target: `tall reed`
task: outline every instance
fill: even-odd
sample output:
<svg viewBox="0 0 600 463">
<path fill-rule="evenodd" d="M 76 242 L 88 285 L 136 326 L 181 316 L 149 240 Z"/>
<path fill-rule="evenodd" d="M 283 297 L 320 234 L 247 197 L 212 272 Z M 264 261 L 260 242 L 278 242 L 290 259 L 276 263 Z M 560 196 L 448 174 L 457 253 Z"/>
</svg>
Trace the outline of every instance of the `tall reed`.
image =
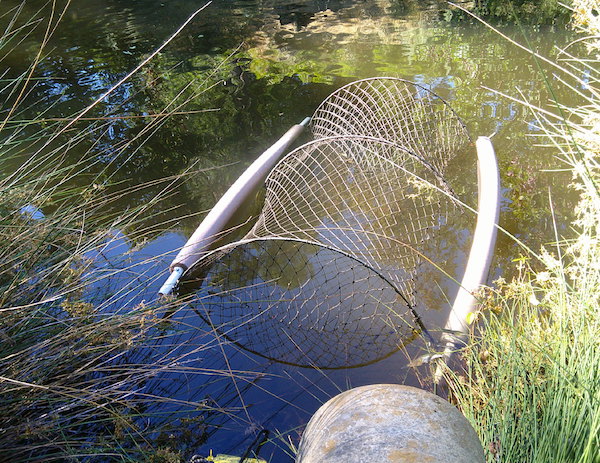
<svg viewBox="0 0 600 463">
<path fill-rule="evenodd" d="M 597 10 L 597 1 L 575 0 L 574 5 L 575 25 L 585 30 L 588 56 L 572 56 L 570 46 L 562 54 L 562 59 L 554 64 L 558 77 L 585 100 L 585 105 L 575 108 L 563 107 L 558 101 L 555 113 L 536 108 L 523 101 L 543 124 L 545 141 L 555 149 L 558 156 L 573 175 L 572 185 L 580 194 L 571 236 L 556 236 L 555 242 L 540 252 L 541 260 L 526 256 L 517 260 L 519 275 L 511 281 L 498 280 L 496 289 L 485 294 L 479 324 L 474 330 L 473 342 L 461 353 L 466 366 L 462 374 L 448 372 L 447 377 L 452 396 L 479 433 L 485 448 L 488 462 L 563 462 L 600 463 L 600 158 L 600 93 L 597 54 L 599 50 Z"/>
<path fill-rule="evenodd" d="M 108 129 L 107 121 L 87 121 L 92 109 L 177 36 L 177 32 L 135 69 L 91 105 L 68 119 L 43 123 L 25 118 L 35 84 L 36 67 L 46 52 L 45 48 L 65 12 L 49 3 L 31 17 L 24 17 L 26 1 L 4 15 L 7 26 L 0 38 L 0 60 L 9 56 L 17 45 L 42 30 L 42 42 L 29 68 L 19 76 L 3 75 L 0 84 L 1 117 L 0 128 L 0 356 L 0 460 L 5 461 L 181 461 L 181 448 L 206 440 L 206 420 L 212 415 L 224 413 L 215 403 L 202 400 L 177 401 L 169 395 L 177 386 L 169 375 L 213 375 L 219 373 L 190 364 L 173 336 L 166 344 L 167 333 L 180 332 L 182 340 L 192 327 L 177 324 L 175 316 L 168 322 L 160 317 L 167 309 L 174 313 L 180 308 L 167 302 L 131 304 L 133 287 L 119 293 L 90 296 L 90 289 L 110 283 L 109 279 L 132 270 L 101 267 L 95 258 L 116 244 L 116 231 L 136 229 L 138 236 L 144 235 L 143 219 L 154 213 L 154 207 L 170 193 L 172 185 L 188 173 L 132 188 L 158 192 L 140 206 L 121 212 L 114 205 L 128 190 L 111 193 L 105 169 L 90 177 L 91 168 L 98 164 L 98 153 L 93 153 L 93 139 Z M 134 139 L 112 149 L 112 158 L 123 162 L 159 128 L 170 114 L 183 111 L 186 101 L 181 98 L 169 102 L 160 114 L 152 118 Z M 162 378 L 168 383 L 163 394 L 149 394 L 145 386 Z M 160 408 L 160 403 L 169 403 L 169 419 Z M 210 78 L 197 88 L 214 86 Z M 75 159 L 72 154 L 76 148 L 85 154 Z M 182 437 L 182 429 L 194 429 Z M 164 436 L 175 435 L 174 442 Z"/>
</svg>

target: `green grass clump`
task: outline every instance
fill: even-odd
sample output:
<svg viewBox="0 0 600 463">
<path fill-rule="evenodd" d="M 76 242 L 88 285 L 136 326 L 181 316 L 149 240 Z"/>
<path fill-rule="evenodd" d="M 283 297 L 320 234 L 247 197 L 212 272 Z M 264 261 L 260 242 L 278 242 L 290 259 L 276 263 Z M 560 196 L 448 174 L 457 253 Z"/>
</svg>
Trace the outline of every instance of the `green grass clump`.
<svg viewBox="0 0 600 463">
<path fill-rule="evenodd" d="M 509 283 L 500 283 L 496 293 L 490 294 L 486 302 L 487 313 L 482 332 L 462 354 L 467 366 L 463 375 L 450 375 L 451 389 L 463 412 L 474 424 L 487 451 L 488 461 L 521 462 L 600 462 L 600 317 L 598 310 L 598 274 L 584 280 L 572 278 L 584 269 L 579 266 L 563 266 L 550 255 L 545 255 L 551 269 L 535 273 L 523 266 L 521 275 Z M 564 259 L 579 257 L 568 252 Z"/>
<path fill-rule="evenodd" d="M 578 108 L 558 107 L 556 114 L 534 110 L 538 119 L 543 122 L 546 139 L 573 174 L 573 187 L 581 193 L 570 238 L 560 237 L 538 256 L 518 260 L 518 276 L 509 282 L 499 280 L 496 290 L 487 292 L 482 308 L 481 324 L 471 344 L 461 353 L 466 367 L 461 374 L 447 373 L 451 394 L 480 435 L 489 462 L 561 462 L 600 463 L 600 105 L 598 89 L 597 54 L 600 43 L 596 37 L 588 38 L 589 57 L 577 60 L 566 51 L 557 68 L 577 82 L 571 87 L 586 99 L 586 104 Z M 596 3 L 582 0 L 575 5 L 576 21 L 592 33 L 597 25 Z M 589 81 L 577 81 L 577 76 L 590 75 Z"/>
</svg>

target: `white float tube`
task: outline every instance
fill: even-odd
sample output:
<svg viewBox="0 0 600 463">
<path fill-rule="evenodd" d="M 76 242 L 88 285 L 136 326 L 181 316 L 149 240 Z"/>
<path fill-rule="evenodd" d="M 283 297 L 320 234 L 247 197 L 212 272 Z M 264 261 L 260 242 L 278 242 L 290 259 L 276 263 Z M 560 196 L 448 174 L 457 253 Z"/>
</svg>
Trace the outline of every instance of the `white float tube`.
<svg viewBox="0 0 600 463">
<path fill-rule="evenodd" d="M 477 165 L 478 183 L 478 212 L 476 226 L 470 251 L 464 275 L 444 329 L 442 340 L 446 342 L 442 360 L 447 361 L 469 332 L 467 318 L 477 308 L 477 301 L 474 294 L 487 279 L 493 255 L 496 240 L 500 206 L 500 181 L 498 165 L 491 140 L 487 137 L 479 137 L 476 142 L 476 146 L 478 161 Z M 441 380 L 443 372 L 442 365 L 438 364 L 434 377 L 436 384 Z"/>
<path fill-rule="evenodd" d="M 170 266 L 171 274 L 158 292 L 162 295 L 167 295 L 171 293 L 185 271 L 207 252 L 242 204 L 264 181 L 268 174 L 286 150 L 310 122 L 310 118 L 306 117 L 300 124 L 294 125 L 275 143 L 250 165 L 220 199 L 208 214 L 172 262 Z"/>
</svg>

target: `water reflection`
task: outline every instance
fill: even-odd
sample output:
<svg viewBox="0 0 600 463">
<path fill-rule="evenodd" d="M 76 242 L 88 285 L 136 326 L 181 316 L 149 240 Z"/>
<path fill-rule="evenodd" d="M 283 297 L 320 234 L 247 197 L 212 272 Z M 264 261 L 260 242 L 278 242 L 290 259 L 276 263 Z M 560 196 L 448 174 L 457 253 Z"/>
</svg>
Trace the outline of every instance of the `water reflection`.
<svg viewBox="0 0 600 463">
<path fill-rule="evenodd" d="M 276 4 L 249 2 L 230 3 L 210 9 L 161 57 L 92 114 L 99 117 L 127 117 L 161 113 L 189 82 L 222 81 L 226 84 L 207 89 L 194 84 L 179 98 L 192 99 L 183 110 L 219 109 L 216 113 L 179 115 L 164 123 L 149 142 L 131 149 L 133 160 L 125 171 L 116 172 L 116 180 L 128 182 L 145 181 L 182 170 L 193 158 L 215 167 L 235 161 L 247 162 L 289 126 L 311 113 L 326 93 L 354 78 L 380 74 L 403 77 L 422 83 L 446 98 L 468 124 L 472 134 L 500 133 L 495 139 L 501 159 L 521 158 L 542 189 L 550 182 L 537 172 L 554 161 L 523 135 L 532 128 L 527 113 L 513 103 L 480 88 L 485 86 L 513 93 L 516 86 L 530 102 L 544 105 L 549 97 L 543 81 L 528 55 L 504 42 L 490 32 L 469 24 L 458 26 L 439 20 L 439 9 L 420 8 L 405 16 L 387 14 L 399 3 L 378 2 L 375 9 L 349 2 L 308 2 Z M 194 5 L 184 2 L 136 2 L 136 8 L 126 7 L 113 0 L 103 3 L 81 2 L 54 39 L 55 51 L 40 65 L 46 80 L 39 84 L 37 96 L 59 96 L 61 103 L 52 109 L 64 118 L 85 105 L 133 67 L 143 55 L 152 49 Z M 141 132 L 148 118 L 115 119 L 100 140 L 90 140 L 92 152 L 109 153 L 118 142 L 124 142 Z M 546 226 L 525 210 L 540 207 L 545 199 L 535 193 L 525 203 L 514 200 L 522 196 L 512 177 L 505 180 L 512 206 L 529 220 L 524 225 L 508 216 L 507 228 L 515 234 L 522 228 L 537 230 Z M 539 30 L 529 38 L 532 45 L 544 54 L 553 55 L 552 44 L 568 38 L 564 31 Z M 226 173 L 224 180 L 206 180 L 200 191 L 221 191 L 241 167 Z M 172 203 L 191 197 L 201 201 L 199 209 L 207 209 L 215 199 L 197 195 L 198 182 Z M 310 13 L 310 21 L 292 25 L 285 11 Z M 227 52 L 245 40 L 239 57 L 227 59 Z M 213 67 L 220 66 L 220 72 L 211 75 Z M 558 81 L 554 93 L 562 96 Z M 24 58 L 13 64 L 18 71 Z M 36 105 L 40 112 L 46 108 Z"/>
<path fill-rule="evenodd" d="M 322 368 L 346 368 L 369 364 L 388 356 L 415 338 L 419 328 L 405 302 L 391 284 L 371 269 L 336 251 L 311 244 L 294 241 L 277 240 L 273 241 L 256 241 L 235 247 L 215 263 L 203 280 L 203 287 L 195 297 L 192 306 L 202 320 L 245 349 L 274 361 L 298 366 Z"/>
<path fill-rule="evenodd" d="M 69 153 L 73 161 L 90 154 L 89 176 L 104 181 L 107 194 L 191 168 L 195 172 L 154 212 L 138 223 L 150 245 L 136 252 L 136 230 L 121 231 L 104 253 L 105 263 L 94 271 L 106 274 L 121 269 L 113 278 L 97 280 L 89 287 L 90 300 L 104 299 L 107 310 L 125 310 L 153 299 L 169 260 L 145 260 L 181 246 L 200 219 L 251 160 L 291 125 L 310 115 L 328 93 L 353 79 L 378 75 L 398 76 L 424 84 L 449 101 L 474 135 L 495 133 L 494 142 L 499 156 L 504 188 L 502 226 L 535 247 L 551 236 L 547 210 L 547 187 L 563 188 L 569 179 L 540 171 L 553 167 L 553 157 L 524 134 L 539 130 L 539 125 L 525 109 L 482 87 L 497 89 L 546 107 L 550 101 L 549 90 L 532 58 L 480 26 L 445 22 L 433 3 L 382 0 L 367 3 L 350 0 L 241 1 L 216 2 L 153 63 L 90 113 L 90 117 L 107 118 L 88 129 L 86 141 Z M 183 354 L 189 367 L 180 375 L 168 374 L 144 385 L 144 391 L 188 401 L 206 399 L 208 406 L 225 412 L 208 418 L 207 429 L 223 428 L 223 432 L 209 435 L 212 448 L 241 453 L 261 426 L 293 433 L 319 405 L 340 389 L 372 382 L 415 382 L 402 352 L 354 371 L 341 370 L 327 373 L 294 369 L 256 357 L 200 323 L 197 314 L 185 306 L 175 312 L 162 344 L 156 346 L 156 358 L 161 358 L 177 339 L 187 341 Z M 29 116 L 42 118 L 67 117 L 88 104 L 135 66 L 197 8 L 199 2 L 147 0 L 78 0 L 52 40 L 52 51 L 39 65 L 40 80 L 30 94 Z M 470 216 L 428 251 L 451 269 L 459 269 L 469 244 Z M 415 281 L 426 307 L 441 308 L 452 291 L 448 281 L 437 288 L 426 272 Z M 562 30 L 542 29 L 527 31 L 531 45 L 544 55 L 555 56 L 554 45 L 568 42 L 569 34 Z M 307 252 L 304 274 L 293 261 L 268 263 L 287 268 L 284 286 L 294 287 L 330 257 Z M 465 156 L 449 166 L 449 175 L 460 181 L 452 186 L 460 197 L 474 190 L 473 158 Z M 10 76 L 21 74 L 37 49 L 35 33 L 6 61 Z M 160 193 L 165 185 L 149 183 L 148 188 L 126 194 L 115 209 L 133 208 Z M 159 114 L 173 102 L 188 101 L 182 110 L 218 109 L 207 113 L 178 114 L 146 131 L 151 115 Z M 500 235 L 496 274 L 501 273 L 516 253 L 514 242 Z M 355 347 L 343 333 L 330 332 L 347 348 L 331 355 L 339 365 Z M 557 212 L 566 216 L 571 205 L 567 194 L 552 194 Z M 548 80 L 563 103 L 575 102 L 550 72 Z M 189 444 L 185 454 L 209 451 L 198 440 Z M 258 352 L 273 339 L 269 336 L 250 339 Z M 372 360 L 397 349 L 385 340 Z M 39 8 L 41 1 L 26 1 L 24 17 Z M 424 322 L 436 324 L 436 310 Z M 388 303 L 394 297 L 378 286 Z M 260 273 L 260 283 L 270 281 L 268 274 Z M 172 227 L 169 220 L 188 215 Z M 6 0 L 5 9 L 21 2 Z M 310 355 L 312 363 L 319 361 L 315 350 Z M 162 402 L 165 414 L 174 410 Z M 505 29 L 512 36 L 520 31 Z M 240 52 L 230 55 L 241 44 Z"/>
</svg>

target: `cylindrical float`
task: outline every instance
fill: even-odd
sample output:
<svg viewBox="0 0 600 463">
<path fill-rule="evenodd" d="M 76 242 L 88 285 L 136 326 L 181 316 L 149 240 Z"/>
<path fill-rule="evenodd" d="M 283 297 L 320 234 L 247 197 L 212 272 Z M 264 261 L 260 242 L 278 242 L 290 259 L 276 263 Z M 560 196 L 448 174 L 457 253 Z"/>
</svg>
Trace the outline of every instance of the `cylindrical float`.
<svg viewBox="0 0 600 463">
<path fill-rule="evenodd" d="M 411 462 L 428 463 L 484 463 L 484 453 L 477 435 L 465 417 L 452 405 L 438 396 L 414 387 L 388 384 L 378 384 L 360 387 L 341 393 L 324 404 L 310 420 L 300 442 L 296 463 L 353 463 L 376 462 L 405 463 Z"/>
<path fill-rule="evenodd" d="M 243 203 L 259 188 L 272 168 L 279 160 L 286 150 L 302 132 L 310 120 L 309 116 L 299 124 L 294 125 L 287 132 L 248 167 L 211 210 L 180 251 L 170 265 L 171 274 L 158 292 L 162 295 L 167 295 L 171 293 L 186 270 L 210 250 L 212 245 L 216 242 L 228 223 L 240 208 Z"/>
</svg>

